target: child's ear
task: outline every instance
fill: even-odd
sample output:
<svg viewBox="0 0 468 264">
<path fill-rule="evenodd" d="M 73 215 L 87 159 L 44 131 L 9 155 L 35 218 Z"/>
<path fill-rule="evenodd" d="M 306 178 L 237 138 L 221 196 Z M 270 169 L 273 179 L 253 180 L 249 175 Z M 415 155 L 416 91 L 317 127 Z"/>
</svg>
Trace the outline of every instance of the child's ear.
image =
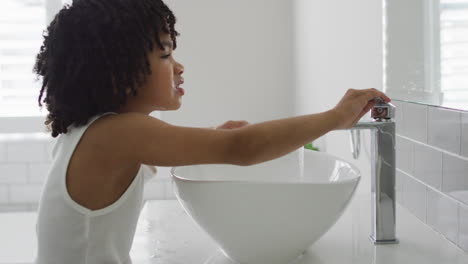
<svg viewBox="0 0 468 264">
<path fill-rule="evenodd" d="M 118 93 L 116 87 L 115 83 L 115 79 L 114 76 L 111 76 L 111 79 L 113 87 L 114 94 L 117 94 Z M 127 88 L 126 89 L 126 95 L 129 95 L 131 92 L 131 88 L 129 87 Z"/>
</svg>

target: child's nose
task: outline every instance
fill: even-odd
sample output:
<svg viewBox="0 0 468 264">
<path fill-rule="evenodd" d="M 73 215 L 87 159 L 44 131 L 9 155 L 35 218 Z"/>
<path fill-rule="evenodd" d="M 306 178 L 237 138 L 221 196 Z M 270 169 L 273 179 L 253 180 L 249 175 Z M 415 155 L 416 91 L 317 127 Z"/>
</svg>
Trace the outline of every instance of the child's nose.
<svg viewBox="0 0 468 264">
<path fill-rule="evenodd" d="M 184 66 L 182 64 L 178 63 L 177 64 L 176 70 L 179 75 L 183 73 L 184 71 Z"/>
</svg>

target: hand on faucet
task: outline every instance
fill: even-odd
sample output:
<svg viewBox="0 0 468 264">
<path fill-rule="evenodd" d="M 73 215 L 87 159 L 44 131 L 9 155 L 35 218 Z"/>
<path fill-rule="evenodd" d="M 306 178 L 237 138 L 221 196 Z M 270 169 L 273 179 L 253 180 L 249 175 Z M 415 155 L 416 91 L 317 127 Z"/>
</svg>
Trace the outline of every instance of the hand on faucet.
<svg viewBox="0 0 468 264">
<path fill-rule="evenodd" d="M 349 89 L 340 101 L 332 110 L 335 112 L 338 119 L 338 125 L 337 129 L 345 129 L 353 127 L 370 109 L 378 103 L 378 100 L 382 100 L 387 103 L 392 100 L 382 92 L 374 88 L 369 89 L 358 90 L 354 89 Z"/>
</svg>

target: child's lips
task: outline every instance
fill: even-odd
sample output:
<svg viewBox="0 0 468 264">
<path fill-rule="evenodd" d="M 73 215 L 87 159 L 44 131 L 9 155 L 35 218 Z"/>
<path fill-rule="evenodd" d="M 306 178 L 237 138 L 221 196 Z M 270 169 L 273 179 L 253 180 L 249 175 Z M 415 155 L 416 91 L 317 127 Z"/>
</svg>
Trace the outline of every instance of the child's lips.
<svg viewBox="0 0 468 264">
<path fill-rule="evenodd" d="M 185 91 L 182 87 L 178 87 L 177 86 L 176 91 L 182 95 L 186 94 L 185 93 Z"/>
<path fill-rule="evenodd" d="M 186 94 L 185 93 L 185 90 L 181 87 L 179 86 L 184 83 L 184 80 L 181 76 L 180 80 L 176 81 L 175 84 L 176 91 L 182 95 Z"/>
</svg>

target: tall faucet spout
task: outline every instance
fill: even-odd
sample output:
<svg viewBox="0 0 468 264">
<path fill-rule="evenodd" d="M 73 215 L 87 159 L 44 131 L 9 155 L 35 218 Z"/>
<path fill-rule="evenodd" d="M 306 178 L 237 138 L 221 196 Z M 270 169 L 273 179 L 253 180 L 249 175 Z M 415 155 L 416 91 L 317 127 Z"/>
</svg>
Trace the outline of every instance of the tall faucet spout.
<svg viewBox="0 0 468 264">
<path fill-rule="evenodd" d="M 352 129 L 371 129 L 371 208 L 372 226 L 370 238 L 374 244 L 394 244 L 399 242 L 396 236 L 396 221 L 395 208 L 396 204 L 395 195 L 395 178 L 396 173 L 395 158 L 395 123 L 393 119 L 395 108 L 392 104 L 381 103 L 374 108 L 372 114 L 375 121 L 357 123 Z"/>
</svg>

